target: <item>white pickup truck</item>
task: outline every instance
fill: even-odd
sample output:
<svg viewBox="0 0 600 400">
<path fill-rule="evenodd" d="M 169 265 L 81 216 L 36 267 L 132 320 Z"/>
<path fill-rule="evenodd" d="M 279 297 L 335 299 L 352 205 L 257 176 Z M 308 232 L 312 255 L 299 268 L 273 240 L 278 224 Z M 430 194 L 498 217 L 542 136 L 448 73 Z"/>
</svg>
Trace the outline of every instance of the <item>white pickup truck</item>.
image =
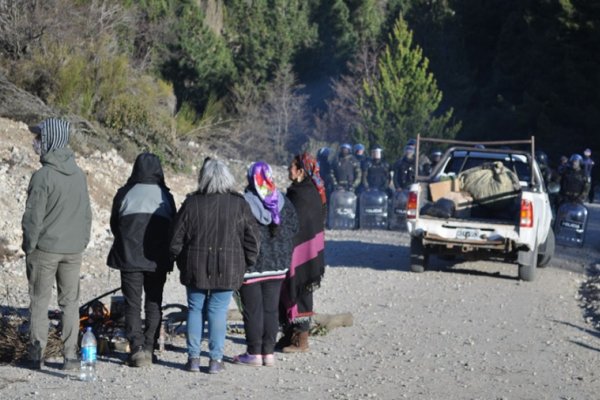
<svg viewBox="0 0 600 400">
<path fill-rule="evenodd" d="M 526 141 L 494 142 L 469 142 L 449 141 L 419 137 L 417 141 L 417 155 L 422 142 L 442 143 L 453 146 L 447 150 L 429 176 L 417 176 L 416 181 L 410 188 L 407 205 L 407 226 L 411 239 L 411 271 L 422 272 L 427 269 L 430 255 L 453 256 L 459 255 L 468 259 L 486 259 L 510 262 L 518 264 L 518 277 L 525 281 L 534 281 L 536 268 L 547 265 L 554 253 L 554 235 L 551 227 L 552 213 L 549 199 L 539 167 L 534 158 L 534 137 Z M 436 217 L 422 214 L 423 206 L 433 203 L 429 185 L 448 177 L 457 176 L 463 171 L 486 163 L 500 161 L 517 175 L 521 188 L 515 196 L 511 206 L 505 207 L 501 211 L 482 216 L 480 212 L 467 216 Z M 512 150 L 505 146 L 520 145 L 531 145 L 531 151 Z"/>
</svg>

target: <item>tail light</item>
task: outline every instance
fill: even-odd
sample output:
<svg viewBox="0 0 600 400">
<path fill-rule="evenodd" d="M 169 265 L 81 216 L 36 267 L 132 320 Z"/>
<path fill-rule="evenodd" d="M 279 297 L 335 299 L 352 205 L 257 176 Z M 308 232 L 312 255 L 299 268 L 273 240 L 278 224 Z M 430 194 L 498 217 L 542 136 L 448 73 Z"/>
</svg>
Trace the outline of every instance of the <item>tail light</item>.
<svg viewBox="0 0 600 400">
<path fill-rule="evenodd" d="M 412 192 L 411 190 L 408 195 L 406 215 L 407 219 L 412 219 L 416 218 L 417 210 L 417 192 Z"/>
<path fill-rule="evenodd" d="M 529 228 L 533 227 L 533 203 L 529 200 L 523 199 L 521 200 L 520 219 L 520 226 L 523 227 Z"/>
</svg>

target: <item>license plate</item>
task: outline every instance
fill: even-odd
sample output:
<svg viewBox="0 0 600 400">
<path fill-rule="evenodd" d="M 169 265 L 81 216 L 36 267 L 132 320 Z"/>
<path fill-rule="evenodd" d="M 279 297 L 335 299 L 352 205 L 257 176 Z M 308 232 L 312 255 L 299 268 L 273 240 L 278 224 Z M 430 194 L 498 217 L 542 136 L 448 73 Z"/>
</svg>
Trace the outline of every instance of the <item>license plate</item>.
<svg viewBox="0 0 600 400">
<path fill-rule="evenodd" d="M 456 234 L 456 239 L 461 239 L 468 240 L 479 239 L 480 233 L 478 229 L 457 229 Z"/>
<path fill-rule="evenodd" d="M 574 229 L 578 229 L 576 230 L 582 229 L 582 224 L 566 221 L 562 221 L 561 224 L 562 228 L 563 227 Z"/>
</svg>

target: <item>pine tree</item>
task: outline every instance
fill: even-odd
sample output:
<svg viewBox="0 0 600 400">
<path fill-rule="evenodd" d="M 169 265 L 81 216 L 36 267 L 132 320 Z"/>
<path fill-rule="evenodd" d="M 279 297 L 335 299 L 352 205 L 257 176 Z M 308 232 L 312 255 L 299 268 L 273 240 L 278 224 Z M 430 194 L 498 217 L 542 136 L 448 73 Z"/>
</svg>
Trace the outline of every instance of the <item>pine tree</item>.
<svg viewBox="0 0 600 400">
<path fill-rule="evenodd" d="M 204 15 L 194 0 L 190 0 L 180 1 L 176 13 L 176 21 L 173 27 L 176 37 L 175 42 L 170 44 L 171 58 L 162 68 L 163 74 L 171 79 L 174 83 L 176 94 L 180 102 L 189 101 L 199 110 L 203 109 L 210 96 L 215 94 L 218 99 L 227 92 L 228 87 L 235 77 L 236 73 L 231 54 L 222 37 L 216 35 L 204 22 Z"/>
<path fill-rule="evenodd" d="M 413 44 L 413 35 L 405 21 L 401 17 L 397 20 L 392 32 L 389 36 L 389 41 L 378 61 L 378 76 L 372 81 L 364 80 L 363 85 L 363 95 L 360 102 L 362 112 L 366 122 L 366 132 L 357 132 L 358 139 L 371 145 L 378 144 L 383 146 L 390 159 L 401 155 L 403 146 L 409 138 L 414 138 L 418 134 L 429 137 L 453 137 L 460 128 L 460 123 L 452 123 L 452 109 L 440 114 L 438 109 L 442 99 L 442 93 L 438 88 L 435 78 L 429 70 L 428 59 L 424 57 L 421 48 Z"/>
<path fill-rule="evenodd" d="M 252 80 L 262 83 L 271 80 L 283 65 L 292 64 L 296 55 L 299 51 L 315 42 L 317 35 L 316 26 L 309 24 L 309 7 L 303 0 L 257 0 L 250 2 L 246 0 L 227 0 L 225 4 L 227 8 L 226 37 L 235 55 L 234 59 L 240 76 L 250 76 Z"/>
</svg>

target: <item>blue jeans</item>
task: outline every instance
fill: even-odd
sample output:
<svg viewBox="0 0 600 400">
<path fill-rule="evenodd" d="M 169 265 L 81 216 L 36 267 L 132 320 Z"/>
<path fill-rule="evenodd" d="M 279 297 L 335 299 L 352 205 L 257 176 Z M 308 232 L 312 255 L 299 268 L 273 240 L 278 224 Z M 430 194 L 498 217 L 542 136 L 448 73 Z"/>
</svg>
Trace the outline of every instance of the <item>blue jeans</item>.
<svg viewBox="0 0 600 400">
<path fill-rule="evenodd" d="M 227 316 L 228 307 L 230 303 L 233 291 L 229 290 L 204 290 L 187 287 L 188 314 L 187 321 L 187 345 L 189 358 L 200 358 L 204 321 L 204 316 L 208 321 L 209 349 L 209 356 L 211 360 L 222 360 L 224 344 L 226 334 Z M 202 312 L 206 307 L 206 312 Z"/>
</svg>

